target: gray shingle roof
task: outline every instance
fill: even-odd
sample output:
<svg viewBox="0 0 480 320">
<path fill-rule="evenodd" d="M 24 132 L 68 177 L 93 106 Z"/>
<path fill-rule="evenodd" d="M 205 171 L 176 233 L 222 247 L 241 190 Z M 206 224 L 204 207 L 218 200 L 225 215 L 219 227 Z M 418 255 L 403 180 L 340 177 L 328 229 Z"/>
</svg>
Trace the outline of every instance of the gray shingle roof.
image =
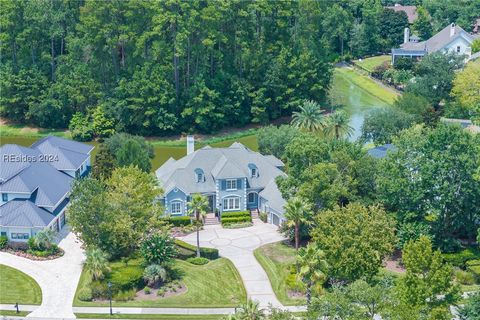
<svg viewBox="0 0 480 320">
<path fill-rule="evenodd" d="M 48 136 L 36 142 L 32 145 L 33 149 L 37 150 L 46 155 L 58 155 L 58 161 L 52 161 L 51 164 L 58 170 L 77 170 L 83 162 L 88 159 L 90 153 L 94 147 L 90 145 L 74 141 L 53 136 Z"/>
<path fill-rule="evenodd" d="M 428 53 L 432 53 L 437 51 L 441 49 L 458 37 L 462 36 L 463 37 L 471 42 L 472 42 L 474 37 L 466 32 L 464 29 L 457 25 L 454 26 L 454 32 L 452 37 L 450 33 L 451 26 L 450 24 L 429 39 L 425 41 L 414 43 L 416 42 L 411 42 L 405 43 L 401 45 L 401 49 L 403 49 L 403 52 L 408 51 L 424 51 Z M 399 53 L 401 51 L 395 51 L 395 53 Z"/>
<path fill-rule="evenodd" d="M 46 227 L 55 217 L 54 215 L 43 209 L 37 206 L 29 200 L 11 200 L 0 207 L 0 226 L 19 227 Z"/>
<path fill-rule="evenodd" d="M 285 174 L 271 162 L 281 163 L 281 160 L 275 161 L 270 157 L 264 156 L 247 148 L 240 143 L 235 143 L 227 148 L 217 148 L 205 147 L 194 152 L 176 161 L 171 158 L 156 171 L 156 175 L 160 182 L 165 192 L 169 192 L 172 188 L 178 188 L 188 193 L 204 193 L 215 192 L 215 179 L 247 177 L 250 188 L 265 188 L 272 178 Z M 201 168 L 205 174 L 205 182 L 199 183 L 196 182 L 195 169 Z M 249 164 L 255 164 L 258 169 L 258 177 L 252 178 L 250 174 Z"/>
<path fill-rule="evenodd" d="M 275 179 L 272 179 L 267 185 L 264 190 L 262 190 L 258 195 L 268 201 L 268 205 L 272 208 L 279 213 L 283 215 L 285 211 L 284 207 L 286 203 L 286 202 L 283 198 L 280 191 L 277 186 Z"/>
</svg>

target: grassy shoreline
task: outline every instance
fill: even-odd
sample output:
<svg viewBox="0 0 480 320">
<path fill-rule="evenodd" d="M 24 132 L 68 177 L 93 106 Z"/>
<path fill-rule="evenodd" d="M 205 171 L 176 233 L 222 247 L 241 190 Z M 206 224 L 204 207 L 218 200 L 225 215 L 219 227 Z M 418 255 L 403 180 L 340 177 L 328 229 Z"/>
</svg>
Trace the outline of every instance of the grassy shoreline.
<svg viewBox="0 0 480 320">
<path fill-rule="evenodd" d="M 344 77 L 348 81 L 352 83 L 369 94 L 389 104 L 393 104 L 400 95 L 392 90 L 389 89 L 379 84 L 373 80 L 366 76 L 361 74 L 353 68 L 336 68 L 335 72 Z"/>
</svg>

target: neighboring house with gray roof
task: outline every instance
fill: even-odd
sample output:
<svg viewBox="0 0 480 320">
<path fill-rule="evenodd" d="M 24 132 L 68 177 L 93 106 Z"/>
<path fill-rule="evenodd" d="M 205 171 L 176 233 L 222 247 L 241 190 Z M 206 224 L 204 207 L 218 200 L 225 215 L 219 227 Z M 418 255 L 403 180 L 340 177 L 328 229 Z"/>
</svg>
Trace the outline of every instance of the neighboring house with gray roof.
<svg viewBox="0 0 480 320">
<path fill-rule="evenodd" d="M 452 23 L 427 40 L 423 41 L 419 41 L 419 38 L 415 36 L 410 36 L 410 29 L 405 27 L 404 38 L 404 43 L 398 48 L 392 49 L 392 64 L 395 64 L 395 60 L 401 57 L 420 58 L 428 54 L 436 52 L 454 52 L 460 55 L 465 55 L 467 60 L 469 60 L 472 54 L 471 46 L 473 41 L 480 36 L 470 34 L 462 28 L 454 23 Z"/>
<path fill-rule="evenodd" d="M 226 148 L 213 148 L 209 146 L 193 151 L 193 139 L 189 137 L 187 146 L 188 154 L 184 157 L 178 160 L 170 158 L 156 171 L 156 175 L 164 191 L 164 195 L 161 200 L 165 206 L 166 214 L 173 216 L 188 215 L 188 202 L 193 194 L 198 193 L 205 195 L 209 201 L 209 212 L 215 212 L 218 217 L 224 212 L 232 211 L 259 210 L 267 213 L 269 222 L 279 225 L 284 219 L 284 201 L 275 183 L 275 177 L 287 175 L 282 171 L 284 164 L 274 156 L 265 156 L 248 148 L 237 142 Z"/>
<path fill-rule="evenodd" d="M 385 144 L 370 149 L 366 152 L 372 157 L 378 159 L 382 159 L 386 157 L 389 152 L 394 152 L 398 149 L 392 144 Z"/>
<path fill-rule="evenodd" d="M 1 195 L 0 208 L 0 231 L 2 235 L 6 235 L 11 241 L 25 241 L 41 230 L 48 227 L 54 230 L 60 230 L 66 222 L 65 211 L 69 201 L 68 197 L 70 192 L 73 179 L 88 174 L 90 167 L 90 156 L 93 146 L 57 137 L 46 137 L 34 143 L 30 148 L 12 144 L 7 144 L 0 147 L 0 191 Z"/>
</svg>

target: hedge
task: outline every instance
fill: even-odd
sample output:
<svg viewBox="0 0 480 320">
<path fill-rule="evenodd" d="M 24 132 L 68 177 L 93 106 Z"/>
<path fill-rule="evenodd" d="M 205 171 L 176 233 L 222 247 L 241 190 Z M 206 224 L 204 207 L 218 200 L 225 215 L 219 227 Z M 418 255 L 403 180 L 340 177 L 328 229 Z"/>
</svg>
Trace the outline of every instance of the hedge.
<svg viewBox="0 0 480 320">
<path fill-rule="evenodd" d="M 471 272 L 474 276 L 477 283 L 480 282 L 480 265 L 476 265 L 474 266 L 469 266 L 467 267 L 467 271 Z"/>
<path fill-rule="evenodd" d="M 182 259 L 186 256 L 191 257 L 195 256 L 197 247 L 178 239 L 176 239 L 175 242 L 179 250 L 178 249 L 179 252 L 178 257 Z M 218 259 L 219 255 L 218 250 L 214 248 L 210 248 L 200 247 L 200 256 L 211 260 Z"/>
<path fill-rule="evenodd" d="M 251 218 L 250 216 L 246 217 L 247 216 L 243 216 L 239 217 L 223 218 L 222 219 L 221 221 L 223 225 L 226 225 L 234 223 L 251 222 Z"/>
<path fill-rule="evenodd" d="M 180 216 L 178 217 L 169 217 L 167 220 L 168 222 L 174 226 L 178 227 L 181 226 L 186 226 L 191 224 L 191 218 L 188 216 Z"/>
<path fill-rule="evenodd" d="M 480 255 L 478 251 L 472 248 L 468 248 L 456 253 L 448 253 L 442 254 L 443 257 L 446 262 L 452 265 L 460 268 L 465 269 L 467 261 L 472 260 L 479 259 Z"/>
<path fill-rule="evenodd" d="M 250 212 L 248 211 L 239 211 L 235 212 L 225 212 L 221 214 L 221 217 L 222 219 L 227 218 L 238 217 L 242 217 L 246 216 L 250 217 Z"/>
</svg>

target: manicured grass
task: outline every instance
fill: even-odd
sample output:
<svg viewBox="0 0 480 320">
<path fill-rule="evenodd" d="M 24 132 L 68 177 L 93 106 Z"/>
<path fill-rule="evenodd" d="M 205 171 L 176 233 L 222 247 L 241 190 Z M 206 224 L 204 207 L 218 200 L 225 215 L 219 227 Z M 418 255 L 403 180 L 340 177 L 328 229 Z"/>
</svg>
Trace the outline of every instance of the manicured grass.
<svg viewBox="0 0 480 320">
<path fill-rule="evenodd" d="M 62 129 L 50 129 L 30 127 L 24 125 L 16 124 L 2 124 L 0 127 L 0 132 L 1 136 L 15 136 L 32 137 L 36 137 L 38 138 L 47 136 L 52 135 L 67 138 L 71 138 L 69 131 Z"/>
<path fill-rule="evenodd" d="M 99 319 L 134 319 L 138 320 L 147 319 L 173 320 L 185 320 L 189 319 L 194 320 L 213 320 L 222 319 L 223 315 L 164 315 L 158 314 L 160 315 L 140 314 L 115 314 L 111 316 L 108 314 L 92 314 L 76 313 L 76 318 Z"/>
<path fill-rule="evenodd" d="M 10 316 L 23 317 L 27 316 L 30 312 L 24 311 L 20 311 L 18 314 L 16 311 L 4 310 L 0 310 L 0 315 L 3 316 Z"/>
<path fill-rule="evenodd" d="M 286 284 L 286 280 L 290 272 L 290 268 L 295 262 L 295 249 L 281 242 L 276 242 L 278 243 L 267 244 L 255 250 L 254 255 L 266 272 L 276 295 L 280 302 L 285 305 L 303 305 L 307 301 L 303 298 L 292 298 L 287 295 L 288 290 Z"/>
<path fill-rule="evenodd" d="M 373 80 L 368 77 L 361 74 L 355 70 L 351 68 L 336 68 L 335 73 L 341 74 L 344 78 L 351 82 L 370 94 L 385 102 L 389 104 L 393 104 L 393 103 L 399 95 L 392 90 L 382 86 Z"/>
<path fill-rule="evenodd" d="M 228 259 L 220 258 L 202 266 L 197 266 L 181 260 L 176 260 L 175 267 L 182 275 L 181 281 L 186 285 L 187 291 L 177 296 L 173 296 L 151 300 L 119 302 L 114 302 L 114 306 L 132 306 L 155 307 L 197 307 L 202 308 L 213 307 L 234 307 L 246 302 L 246 294 L 242 281 L 238 272 L 233 265 Z M 87 278 L 86 272 L 82 272 L 81 278 L 78 286 L 74 301 L 74 306 L 107 306 L 109 302 L 86 302 L 78 300 L 78 292 Z"/>
<path fill-rule="evenodd" d="M 374 71 L 375 67 L 381 65 L 385 62 L 389 62 L 391 60 L 391 56 L 389 55 L 380 55 L 382 56 L 377 56 L 366 58 L 361 60 L 355 60 L 354 63 L 365 69 L 370 72 Z"/>
<path fill-rule="evenodd" d="M 10 267 L 5 265 L 0 265 L 0 304 L 13 304 L 17 303 L 22 304 L 40 305 L 42 300 L 42 293 L 40 288 L 34 279 L 19 270 Z"/>
</svg>

